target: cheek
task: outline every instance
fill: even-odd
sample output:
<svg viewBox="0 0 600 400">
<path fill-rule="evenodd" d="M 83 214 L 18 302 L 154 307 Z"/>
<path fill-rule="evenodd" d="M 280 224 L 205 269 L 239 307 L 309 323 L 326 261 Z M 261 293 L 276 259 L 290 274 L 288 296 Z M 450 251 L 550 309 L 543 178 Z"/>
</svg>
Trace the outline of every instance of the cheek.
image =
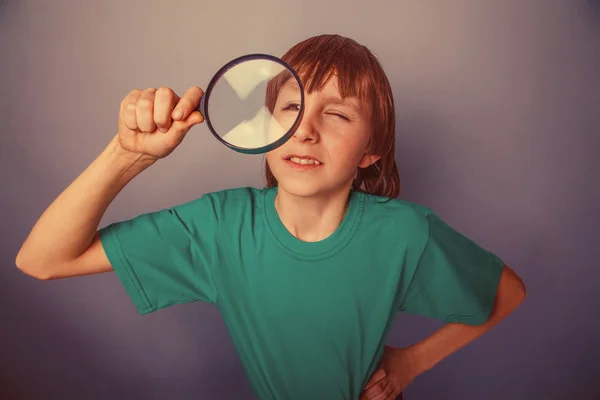
<svg viewBox="0 0 600 400">
<path fill-rule="evenodd" d="M 265 160 L 271 170 L 271 172 L 275 174 L 282 162 L 283 150 L 282 148 L 286 146 L 284 145 L 276 149 L 269 152 L 265 154 Z"/>
<path fill-rule="evenodd" d="M 346 167 L 346 166 L 354 168 L 358 165 L 364 154 L 366 146 L 366 142 L 363 140 L 356 140 L 356 136 L 354 137 L 349 135 L 335 139 L 335 141 L 331 141 L 327 147 L 330 157 L 335 160 L 338 165 Z"/>
<path fill-rule="evenodd" d="M 271 169 L 273 168 L 274 162 L 278 157 L 276 151 L 277 150 L 275 150 L 265 154 L 265 157 L 266 161 Z"/>
</svg>

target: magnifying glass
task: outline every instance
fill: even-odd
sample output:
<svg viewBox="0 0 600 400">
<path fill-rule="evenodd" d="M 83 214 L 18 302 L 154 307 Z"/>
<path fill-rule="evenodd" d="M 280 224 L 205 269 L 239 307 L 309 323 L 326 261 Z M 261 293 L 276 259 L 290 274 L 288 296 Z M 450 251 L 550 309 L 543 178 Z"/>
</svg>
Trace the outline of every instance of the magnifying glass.
<svg viewBox="0 0 600 400">
<path fill-rule="evenodd" d="M 297 73 L 291 66 L 279 58 L 266 54 L 249 54 L 237 58 L 224 65 L 214 76 L 209 83 L 201 100 L 198 110 L 202 114 L 209 129 L 215 138 L 228 147 L 238 152 L 248 154 L 259 154 L 268 152 L 284 144 L 296 131 L 301 121 L 304 110 L 304 89 Z"/>
</svg>

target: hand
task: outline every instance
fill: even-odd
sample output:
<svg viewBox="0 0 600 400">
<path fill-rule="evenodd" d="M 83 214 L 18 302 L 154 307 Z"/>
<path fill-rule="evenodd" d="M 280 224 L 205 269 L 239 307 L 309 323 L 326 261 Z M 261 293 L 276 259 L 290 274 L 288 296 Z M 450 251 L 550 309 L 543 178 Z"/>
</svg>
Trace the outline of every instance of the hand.
<svg viewBox="0 0 600 400">
<path fill-rule="evenodd" d="M 204 92 L 199 87 L 191 86 L 181 99 L 171 89 L 164 87 L 158 89 L 152 88 L 144 90 L 137 89 L 130 92 L 121 103 L 118 124 L 118 141 L 121 148 L 131 153 L 144 155 L 154 159 L 164 158 L 172 152 L 183 140 L 186 134 L 193 125 L 203 122 L 204 118 L 199 111 L 195 111 Z"/>
<path fill-rule="evenodd" d="M 385 346 L 384 353 L 376 370 L 375 370 L 364 388 L 359 400 L 393 400 L 411 383 L 418 374 L 417 364 L 415 358 L 408 348 L 396 348 Z"/>
</svg>

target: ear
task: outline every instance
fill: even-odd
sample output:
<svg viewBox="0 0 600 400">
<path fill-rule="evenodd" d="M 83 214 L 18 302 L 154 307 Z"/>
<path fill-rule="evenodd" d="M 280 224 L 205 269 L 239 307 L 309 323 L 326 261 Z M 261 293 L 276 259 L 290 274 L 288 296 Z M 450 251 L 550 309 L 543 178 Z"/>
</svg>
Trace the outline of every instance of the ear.
<svg viewBox="0 0 600 400">
<path fill-rule="evenodd" d="M 359 163 L 358 167 L 361 168 L 366 168 L 370 166 L 379 160 L 381 157 L 376 155 L 365 153 Z"/>
</svg>

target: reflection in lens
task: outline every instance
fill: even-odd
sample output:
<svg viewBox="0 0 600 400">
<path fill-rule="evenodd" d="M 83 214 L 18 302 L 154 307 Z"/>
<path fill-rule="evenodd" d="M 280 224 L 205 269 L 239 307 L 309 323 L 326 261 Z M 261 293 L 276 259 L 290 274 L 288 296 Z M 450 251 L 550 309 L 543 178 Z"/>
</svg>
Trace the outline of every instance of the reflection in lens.
<svg viewBox="0 0 600 400">
<path fill-rule="evenodd" d="M 258 148 L 267 146 L 285 135 L 289 128 L 286 129 L 279 124 L 276 118 L 275 119 L 265 105 L 263 105 L 252 120 L 245 120 L 223 135 L 222 138 L 229 143 L 235 144 L 236 146 L 244 148 Z"/>
<path fill-rule="evenodd" d="M 235 65 L 222 75 L 221 79 L 215 84 L 210 94 L 208 105 L 210 109 L 210 121 L 213 128 L 220 137 L 228 143 L 239 148 L 250 149 L 257 149 L 267 147 L 285 136 L 293 127 L 298 117 L 298 113 L 302 105 L 300 87 L 293 74 L 280 63 L 267 59 L 251 59 Z M 296 85 L 284 84 L 291 79 Z"/>
<path fill-rule="evenodd" d="M 250 60 L 239 64 L 226 72 L 223 76 L 237 95 L 239 99 L 245 100 L 252 91 L 256 89 L 258 85 L 272 78 L 281 72 L 286 69 L 283 65 L 273 61 L 267 60 Z"/>
</svg>

